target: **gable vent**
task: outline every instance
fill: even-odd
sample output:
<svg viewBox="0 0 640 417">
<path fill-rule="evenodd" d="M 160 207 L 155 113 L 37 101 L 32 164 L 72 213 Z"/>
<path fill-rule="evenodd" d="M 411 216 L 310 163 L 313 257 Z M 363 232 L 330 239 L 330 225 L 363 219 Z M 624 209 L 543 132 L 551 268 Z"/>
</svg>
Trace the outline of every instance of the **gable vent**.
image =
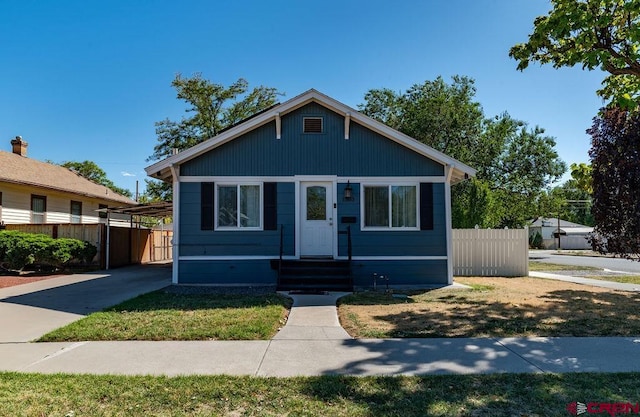
<svg viewBox="0 0 640 417">
<path fill-rule="evenodd" d="M 323 133 L 323 121 L 322 117 L 304 117 L 303 120 L 303 133 Z"/>
</svg>

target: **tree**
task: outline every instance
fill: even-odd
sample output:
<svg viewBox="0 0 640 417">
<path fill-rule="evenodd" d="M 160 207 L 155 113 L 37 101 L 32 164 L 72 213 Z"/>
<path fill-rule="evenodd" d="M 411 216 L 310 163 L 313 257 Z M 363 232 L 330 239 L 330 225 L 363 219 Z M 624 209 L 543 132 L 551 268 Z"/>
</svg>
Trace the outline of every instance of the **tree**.
<svg viewBox="0 0 640 417">
<path fill-rule="evenodd" d="M 105 171 L 100 168 L 97 164 L 92 161 L 85 160 L 84 162 L 70 161 L 61 163 L 60 165 L 91 181 L 104 186 L 121 195 L 131 198 L 133 197 L 132 191 L 117 186 L 109 179 L 108 179 Z"/>
<path fill-rule="evenodd" d="M 575 187 L 583 191 L 589 195 L 593 193 L 592 176 L 592 168 L 590 164 L 584 163 L 572 163 L 570 166 L 572 179 L 575 181 Z"/>
<path fill-rule="evenodd" d="M 556 68 L 581 64 L 584 69 L 592 70 L 598 68 L 610 74 L 603 80 L 603 88 L 597 93 L 605 99 L 611 99 L 621 106 L 629 108 L 637 107 L 640 99 L 640 5 L 638 0 L 551 0 L 552 9 L 547 15 L 537 17 L 534 21 L 534 30 L 526 43 L 517 44 L 511 48 L 509 55 L 518 61 L 518 70 L 525 70 L 531 62 L 551 64 Z"/>
<path fill-rule="evenodd" d="M 532 129 L 524 122 L 511 118 L 507 113 L 487 119 L 480 104 L 474 100 L 476 91 L 474 81 L 468 77 L 454 76 L 450 85 L 441 78 L 414 85 L 405 92 L 396 93 L 388 89 L 370 90 L 365 96 L 365 103 L 358 106 L 362 112 L 430 146 L 478 169 L 476 180 L 457 185 L 452 191 L 452 216 L 454 227 L 472 227 L 477 224 L 482 227 L 522 226 L 535 211 L 531 203 L 546 186 L 560 178 L 566 168 L 554 149 L 555 139 L 544 135 L 544 130 L 537 127 Z"/>
<path fill-rule="evenodd" d="M 217 135 L 223 130 L 230 127 L 255 114 L 271 107 L 277 103 L 277 96 L 282 94 L 276 89 L 269 87 L 259 86 L 249 90 L 248 82 L 241 78 L 228 87 L 208 81 L 199 74 L 189 77 L 182 77 L 179 73 L 171 83 L 177 92 L 177 98 L 186 102 L 188 106 L 186 111 L 191 117 L 183 117 L 179 122 L 166 119 L 155 123 L 156 129 L 157 143 L 154 148 L 154 152 L 148 159 L 149 161 L 162 159 L 171 156 L 175 150 L 179 151 L 187 149 Z M 171 185 L 151 180 L 146 180 L 146 193 L 148 198 L 153 201 L 171 199 Z"/>
<path fill-rule="evenodd" d="M 177 90 L 177 98 L 186 102 L 189 106 L 185 111 L 193 116 L 183 118 L 177 122 L 166 119 L 156 123 L 157 144 L 154 148 L 154 152 L 147 160 L 158 160 L 171 156 L 175 149 L 179 151 L 189 148 L 205 140 L 215 136 L 225 129 L 251 116 L 276 104 L 279 93 L 277 89 L 263 86 L 256 87 L 249 91 L 249 86 L 247 81 L 241 78 L 228 87 L 208 81 L 199 74 L 185 78 L 178 74 L 171 84 Z"/>
<path fill-rule="evenodd" d="M 592 210 L 595 222 L 595 235 L 592 241 L 596 250 L 617 254 L 624 258 L 640 260 L 640 198 L 638 194 L 640 183 L 640 114 L 617 108 L 602 109 L 601 115 L 595 118 L 593 125 L 588 131 L 592 138 L 592 147 L 589 153 L 591 158 L 593 179 L 593 206 Z"/>
</svg>

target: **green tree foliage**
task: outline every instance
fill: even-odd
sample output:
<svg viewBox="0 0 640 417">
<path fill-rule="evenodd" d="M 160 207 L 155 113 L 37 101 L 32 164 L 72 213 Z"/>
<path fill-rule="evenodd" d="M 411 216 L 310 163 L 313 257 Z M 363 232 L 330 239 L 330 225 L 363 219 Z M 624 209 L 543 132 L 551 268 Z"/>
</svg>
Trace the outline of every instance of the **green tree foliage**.
<svg viewBox="0 0 640 417">
<path fill-rule="evenodd" d="M 60 165 L 71 170 L 72 171 L 85 178 L 96 183 L 104 186 L 121 195 L 131 198 L 133 197 L 132 191 L 117 186 L 109 179 L 108 179 L 105 171 L 100 168 L 97 164 L 91 161 L 86 160 L 81 162 L 73 161 L 62 162 Z"/>
<path fill-rule="evenodd" d="M 551 0 L 552 8 L 547 15 L 537 17 L 534 22 L 534 29 L 527 42 L 512 46 L 509 55 L 518 61 L 518 70 L 525 70 L 531 62 L 551 64 L 556 68 L 580 64 L 587 70 L 600 69 L 610 74 L 603 80 L 603 88 L 597 93 L 606 99 L 613 99 L 616 103 L 625 107 L 636 107 L 640 99 L 640 2 L 636 0 Z"/>
<path fill-rule="evenodd" d="M 575 179 L 570 179 L 563 184 L 555 187 L 540 195 L 537 201 L 537 209 L 536 216 L 543 217 L 551 217 L 556 218 L 559 214 L 562 219 L 572 222 L 588 226 L 594 226 L 594 220 L 591 211 L 591 195 L 580 187 Z"/>
<path fill-rule="evenodd" d="M 189 148 L 217 135 L 225 129 L 230 127 L 253 115 L 269 108 L 277 103 L 277 97 L 282 94 L 275 88 L 260 86 L 250 89 L 247 81 L 241 78 L 227 87 L 221 84 L 217 84 L 205 79 L 199 73 L 189 78 L 178 74 L 171 84 L 176 90 L 178 99 L 183 100 L 187 105 L 188 117 L 183 117 L 179 122 L 167 119 L 155 123 L 157 139 L 153 154 L 148 158 L 149 161 L 163 159 L 172 155 L 174 150 L 181 151 Z M 171 185 L 151 180 L 146 180 L 146 195 L 152 201 L 163 201 L 171 200 Z"/>
<path fill-rule="evenodd" d="M 640 129 L 640 114 L 617 108 L 602 109 L 601 115 L 595 118 L 593 125 L 588 131 L 592 138 L 592 147 L 589 153 L 592 161 L 593 187 L 593 214 L 596 225 L 595 230 L 596 234 L 593 242 L 596 250 L 617 254 L 625 258 L 640 260 L 640 193 Z"/>
<path fill-rule="evenodd" d="M 561 177 L 567 167 L 554 150 L 555 142 L 553 138 L 544 135 L 544 130 L 538 127 L 530 128 L 526 123 L 512 118 L 507 113 L 491 118 L 485 117 L 482 107 L 475 99 L 476 88 L 472 79 L 461 76 L 454 76 L 450 85 L 440 78 L 420 84 L 416 84 L 403 93 L 396 93 L 388 89 L 370 90 L 365 96 L 365 103 L 358 107 L 363 113 L 469 165 L 479 170 L 476 179 L 458 185 L 452 189 L 452 213 L 454 227 L 472 227 L 476 225 L 483 227 L 523 226 L 527 219 L 535 213 L 535 206 L 531 204 L 546 187 Z"/>
<path fill-rule="evenodd" d="M 570 165 L 571 175 L 574 182 L 575 180 L 575 187 L 583 191 L 588 195 L 592 194 L 593 190 L 592 181 L 592 168 L 590 164 L 584 163 L 573 163 Z"/>
</svg>

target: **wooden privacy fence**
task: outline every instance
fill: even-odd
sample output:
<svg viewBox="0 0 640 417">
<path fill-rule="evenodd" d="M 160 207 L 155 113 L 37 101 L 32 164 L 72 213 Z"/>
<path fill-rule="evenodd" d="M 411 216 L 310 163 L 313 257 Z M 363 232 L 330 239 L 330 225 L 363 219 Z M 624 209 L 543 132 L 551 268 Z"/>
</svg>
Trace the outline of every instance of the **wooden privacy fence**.
<svg viewBox="0 0 640 417">
<path fill-rule="evenodd" d="M 126 228 L 110 226 L 109 267 L 113 267 L 159 261 L 172 260 L 171 244 L 172 230 L 156 230 L 136 228 Z M 106 267 L 106 224 L 13 224 L 5 226 L 7 230 L 16 230 L 28 233 L 43 234 L 56 238 L 73 238 L 90 242 L 98 248 L 98 253 L 93 261 L 102 268 Z"/>
<path fill-rule="evenodd" d="M 529 272 L 528 263 L 528 228 L 523 229 L 454 229 L 452 234 L 453 254 L 453 270 L 454 276 L 528 276 Z"/>
</svg>

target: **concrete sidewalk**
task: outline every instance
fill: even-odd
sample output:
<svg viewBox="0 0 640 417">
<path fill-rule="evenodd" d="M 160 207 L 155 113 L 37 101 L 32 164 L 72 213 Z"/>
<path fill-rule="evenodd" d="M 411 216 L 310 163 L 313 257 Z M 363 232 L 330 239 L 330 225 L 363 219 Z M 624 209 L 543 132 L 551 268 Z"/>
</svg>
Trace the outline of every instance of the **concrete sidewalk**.
<svg viewBox="0 0 640 417">
<path fill-rule="evenodd" d="M 636 284 L 624 283 L 579 277 L 557 274 L 543 272 L 531 271 L 528 276 L 533 277 L 556 280 L 604 288 L 622 291 L 640 292 L 640 285 Z"/>
<path fill-rule="evenodd" d="M 569 372 L 605 372 L 640 371 L 640 338 L 499 338 L 421 339 L 376 339 L 354 340 L 340 327 L 337 317 L 335 303 L 342 294 L 333 293 L 325 295 L 293 295 L 294 303 L 287 325 L 271 340 L 266 341 L 122 342 L 34 343 L 0 343 L 0 370 L 21 372 L 122 374 L 129 375 L 149 374 L 156 375 L 216 374 L 284 377 L 340 374 L 349 375 L 401 375 Z"/>
<path fill-rule="evenodd" d="M 174 341 L 162 342 L 140 341 L 105 342 L 33 343 L 27 342 L 58 326 L 77 319 L 88 312 L 97 310 L 143 292 L 159 288 L 167 284 L 168 274 L 166 270 L 154 270 L 116 270 L 107 277 L 99 274 L 66 277 L 0 290 L 0 322 L 2 334 L 0 345 L 0 371 L 55 373 L 81 373 L 138 375 L 144 374 L 161 375 L 216 374 L 288 377 L 338 374 L 351 375 L 402 375 L 570 372 L 640 372 L 640 337 L 538 338 L 380 339 L 353 340 L 340 325 L 337 316 L 336 300 L 345 293 L 331 293 L 323 295 L 292 295 L 294 302 L 287 324 L 271 341 Z M 2 317 L 3 308 L 12 315 Z M 122 286 L 122 292 L 109 292 Z"/>
</svg>

